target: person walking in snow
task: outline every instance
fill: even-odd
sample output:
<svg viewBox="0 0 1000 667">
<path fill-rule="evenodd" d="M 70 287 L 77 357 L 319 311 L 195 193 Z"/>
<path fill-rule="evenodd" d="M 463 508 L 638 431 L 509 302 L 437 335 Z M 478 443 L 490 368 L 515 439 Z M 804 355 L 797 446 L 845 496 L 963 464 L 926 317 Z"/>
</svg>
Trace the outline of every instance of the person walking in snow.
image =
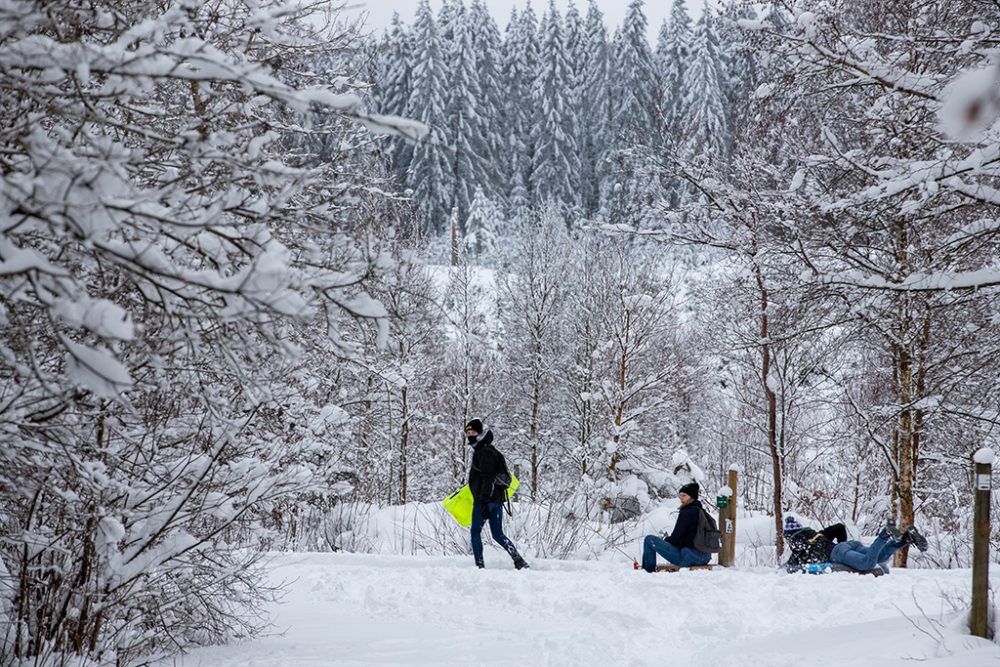
<svg viewBox="0 0 1000 667">
<path fill-rule="evenodd" d="M 681 567 L 702 566 L 708 564 L 712 555 L 695 549 L 694 542 L 698 527 L 702 505 L 698 499 L 700 488 L 696 481 L 683 486 L 679 489 L 678 496 L 681 504 L 680 511 L 673 530 L 662 538 L 655 535 L 647 535 L 644 540 L 642 560 L 642 568 L 651 573 L 655 571 L 657 553 L 672 564 Z"/>
<path fill-rule="evenodd" d="M 482 529 L 488 521 L 493 540 L 511 556 L 516 569 L 527 569 L 529 566 L 519 554 L 514 545 L 503 532 L 502 517 L 507 488 L 511 479 L 504 457 L 493 445 L 493 434 L 490 428 L 485 428 L 481 420 L 473 419 L 465 426 L 465 433 L 470 444 L 474 447 L 469 474 L 468 482 L 474 501 L 471 528 L 471 541 L 475 563 L 478 568 L 485 568 L 483 553 Z"/>
</svg>

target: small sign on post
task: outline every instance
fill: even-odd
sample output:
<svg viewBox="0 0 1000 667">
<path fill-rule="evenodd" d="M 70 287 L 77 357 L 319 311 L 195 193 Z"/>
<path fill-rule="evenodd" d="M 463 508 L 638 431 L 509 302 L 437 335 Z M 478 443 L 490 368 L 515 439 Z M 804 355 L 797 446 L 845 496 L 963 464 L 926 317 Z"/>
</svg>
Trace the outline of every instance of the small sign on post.
<svg viewBox="0 0 1000 667">
<path fill-rule="evenodd" d="M 735 561 L 735 542 L 736 508 L 737 504 L 736 497 L 737 472 L 735 467 L 731 467 L 728 473 L 728 484 L 720 489 L 717 495 L 716 503 L 719 510 L 719 525 L 722 532 L 722 547 L 718 556 L 719 565 L 727 567 L 732 566 Z"/>
<path fill-rule="evenodd" d="M 993 451 L 988 448 L 982 448 L 974 454 L 975 476 L 974 528 L 972 577 L 973 581 L 972 602 L 969 624 L 971 634 L 977 636 L 989 639 L 993 638 L 993 630 L 989 625 L 988 611 L 989 599 L 989 548 L 992 465 L 995 459 Z"/>
</svg>

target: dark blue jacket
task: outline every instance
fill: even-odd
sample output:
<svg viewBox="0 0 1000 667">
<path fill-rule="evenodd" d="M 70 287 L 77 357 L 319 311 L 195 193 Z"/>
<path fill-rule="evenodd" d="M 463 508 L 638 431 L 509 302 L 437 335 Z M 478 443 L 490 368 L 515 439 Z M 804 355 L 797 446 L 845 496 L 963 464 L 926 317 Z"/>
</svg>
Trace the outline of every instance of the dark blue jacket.
<svg viewBox="0 0 1000 667">
<path fill-rule="evenodd" d="M 697 532 L 702 506 L 699 500 L 692 500 L 689 504 L 681 508 L 673 530 L 669 536 L 665 537 L 666 541 L 679 549 L 684 548 L 694 549 L 694 540 Z"/>
</svg>

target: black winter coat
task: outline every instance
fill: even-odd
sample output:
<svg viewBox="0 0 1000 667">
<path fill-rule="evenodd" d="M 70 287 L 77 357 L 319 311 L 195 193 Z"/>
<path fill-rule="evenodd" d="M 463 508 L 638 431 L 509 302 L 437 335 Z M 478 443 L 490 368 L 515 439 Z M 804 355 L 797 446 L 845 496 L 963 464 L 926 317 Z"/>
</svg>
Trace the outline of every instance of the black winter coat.
<svg viewBox="0 0 1000 667">
<path fill-rule="evenodd" d="M 693 500 L 688 504 L 681 508 L 673 530 L 669 536 L 665 536 L 665 541 L 680 549 L 685 548 L 694 549 L 694 540 L 697 532 L 702 506 L 699 500 Z"/>
<path fill-rule="evenodd" d="M 824 528 L 818 532 L 811 528 L 804 527 L 790 534 L 786 533 L 785 538 L 791 552 L 789 559 L 785 565 L 786 571 L 793 572 L 804 569 L 807 565 L 827 562 L 831 561 L 831 553 L 835 544 L 847 540 L 846 527 L 841 522 Z"/>
<path fill-rule="evenodd" d="M 506 485 L 497 482 L 497 476 L 503 473 L 509 475 L 506 463 L 502 454 L 492 445 L 493 435 L 489 428 L 480 435 L 475 443 L 469 474 L 468 483 L 476 505 L 492 502 L 505 502 Z"/>
</svg>

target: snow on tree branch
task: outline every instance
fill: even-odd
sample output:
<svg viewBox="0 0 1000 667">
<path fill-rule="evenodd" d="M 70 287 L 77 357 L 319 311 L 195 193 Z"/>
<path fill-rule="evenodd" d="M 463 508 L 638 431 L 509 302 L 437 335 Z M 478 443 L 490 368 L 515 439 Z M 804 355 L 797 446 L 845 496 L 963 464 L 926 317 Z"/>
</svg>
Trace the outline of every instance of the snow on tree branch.
<svg viewBox="0 0 1000 667">
<path fill-rule="evenodd" d="M 947 134 L 959 140 L 974 140 L 995 125 L 1000 114 L 1000 62 L 986 67 L 967 70 L 958 75 L 944 90 L 942 94 L 943 101 L 939 113 L 943 129 Z"/>
</svg>

